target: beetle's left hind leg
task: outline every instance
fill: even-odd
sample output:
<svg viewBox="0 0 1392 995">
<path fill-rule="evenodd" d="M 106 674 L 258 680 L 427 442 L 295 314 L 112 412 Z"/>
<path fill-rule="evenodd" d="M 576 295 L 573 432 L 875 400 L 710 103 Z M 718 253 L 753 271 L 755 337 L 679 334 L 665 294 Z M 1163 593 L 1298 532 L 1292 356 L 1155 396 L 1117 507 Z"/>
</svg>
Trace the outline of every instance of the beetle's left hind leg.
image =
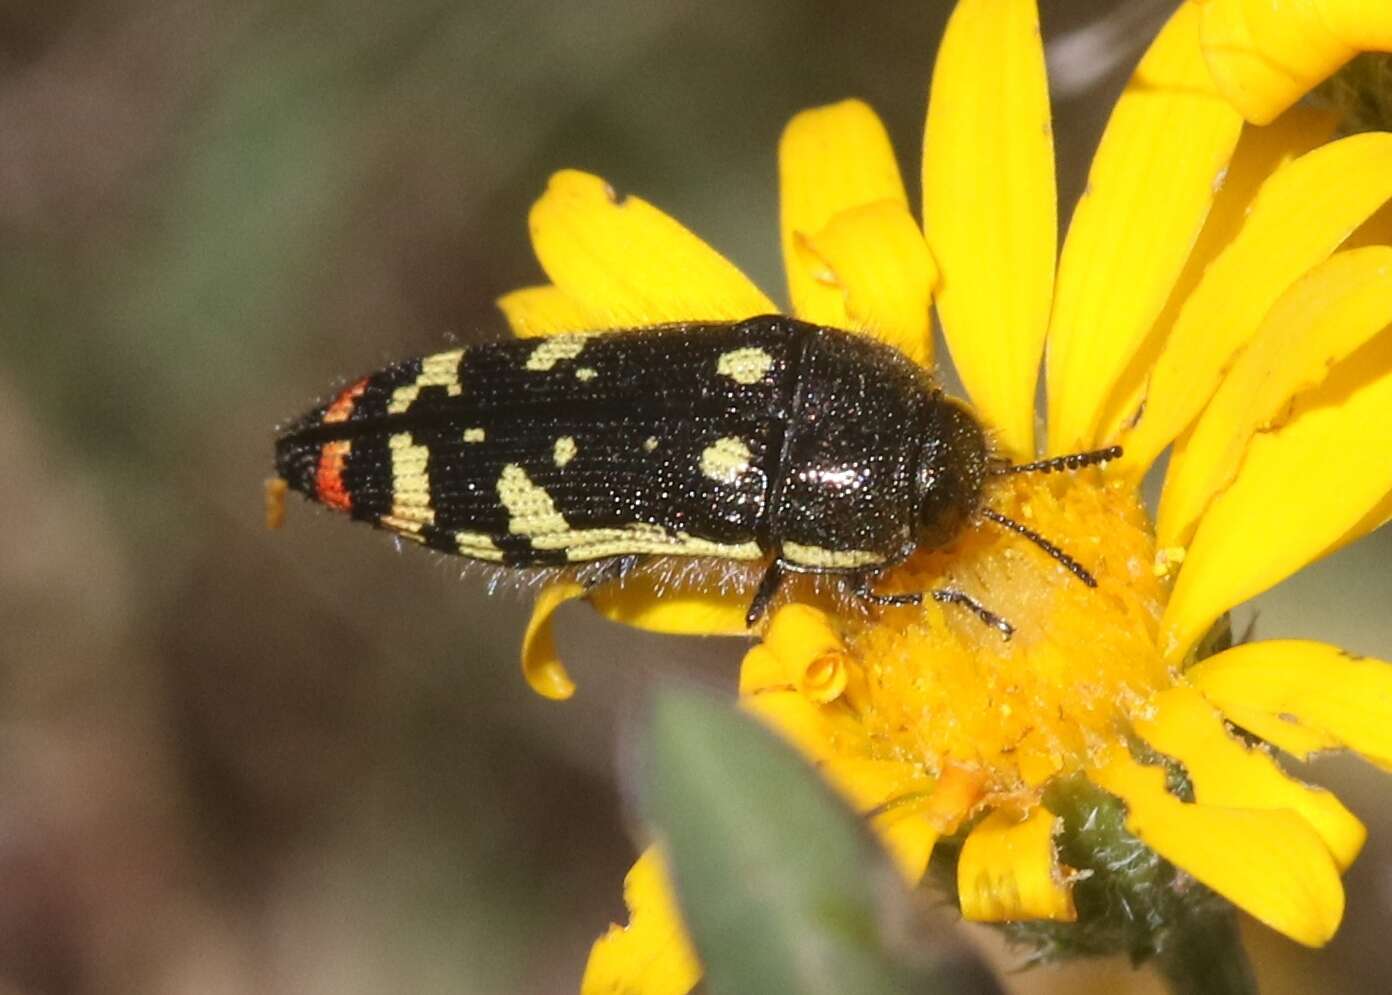
<svg viewBox="0 0 1392 995">
<path fill-rule="evenodd" d="M 970 595 L 954 589 L 941 589 L 926 593 L 938 602 L 945 604 L 956 604 L 969 610 L 985 624 L 997 630 L 1004 640 L 1010 640 L 1014 633 L 1014 628 L 1005 618 L 991 611 Z M 852 574 L 849 579 L 853 593 L 864 601 L 883 606 L 921 605 L 925 593 L 910 593 L 887 595 L 877 593 L 871 590 L 872 575 L 868 573 Z"/>
</svg>

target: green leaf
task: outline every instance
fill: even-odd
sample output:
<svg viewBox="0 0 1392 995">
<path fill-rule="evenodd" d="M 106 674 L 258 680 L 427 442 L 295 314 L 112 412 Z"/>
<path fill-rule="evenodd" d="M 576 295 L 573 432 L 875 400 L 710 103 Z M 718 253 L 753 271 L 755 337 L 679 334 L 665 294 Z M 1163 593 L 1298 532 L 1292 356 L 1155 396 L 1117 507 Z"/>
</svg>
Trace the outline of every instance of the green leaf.
<svg viewBox="0 0 1392 995">
<path fill-rule="evenodd" d="M 643 809 L 665 847 L 680 903 L 712 993 L 788 992 L 808 994 L 999 991 L 988 972 L 943 929 L 933 937 L 914 938 L 916 911 L 902 881 L 859 821 L 794 751 L 748 717 L 690 690 L 659 691 L 642 753 L 640 788 Z"/>
</svg>

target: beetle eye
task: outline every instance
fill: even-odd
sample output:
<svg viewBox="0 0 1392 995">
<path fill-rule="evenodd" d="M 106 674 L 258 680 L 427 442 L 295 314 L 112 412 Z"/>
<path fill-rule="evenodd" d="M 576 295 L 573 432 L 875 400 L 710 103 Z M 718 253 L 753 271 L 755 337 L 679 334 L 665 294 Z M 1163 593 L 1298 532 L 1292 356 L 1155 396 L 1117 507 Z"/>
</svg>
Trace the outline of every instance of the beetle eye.
<svg viewBox="0 0 1392 995">
<path fill-rule="evenodd" d="M 955 538 L 978 508 L 988 465 L 988 456 L 985 435 L 980 425 L 968 410 L 953 401 L 938 398 L 929 410 L 919 457 L 915 492 L 916 502 L 916 543 L 921 548 L 939 548 Z"/>
</svg>

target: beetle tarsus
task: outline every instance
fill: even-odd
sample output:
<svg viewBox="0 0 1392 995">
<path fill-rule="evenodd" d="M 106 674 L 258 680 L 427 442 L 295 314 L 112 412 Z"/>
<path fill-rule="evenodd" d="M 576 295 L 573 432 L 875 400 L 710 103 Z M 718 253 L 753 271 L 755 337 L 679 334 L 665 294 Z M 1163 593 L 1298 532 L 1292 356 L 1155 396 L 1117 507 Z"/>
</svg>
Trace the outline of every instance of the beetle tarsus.
<svg viewBox="0 0 1392 995">
<path fill-rule="evenodd" d="M 752 629 L 766 611 L 769 605 L 784 580 L 785 573 L 781 560 L 775 559 L 766 570 L 754 595 L 746 615 L 746 626 Z"/>
<path fill-rule="evenodd" d="M 856 597 L 862 600 L 876 605 L 889 607 L 922 605 L 923 593 L 881 594 L 871 590 L 871 576 L 867 574 L 858 574 L 852 576 L 852 590 Z"/>
<path fill-rule="evenodd" d="M 1014 627 L 1003 617 L 991 611 L 974 598 L 964 592 L 953 589 L 942 589 L 931 592 L 933 599 L 940 603 L 957 605 L 965 608 L 973 613 L 985 624 L 997 630 L 1005 641 L 1009 641 L 1014 633 Z"/>
<path fill-rule="evenodd" d="M 986 625 L 997 630 L 1005 641 L 1011 640 L 1015 629 L 1006 619 L 988 609 L 977 600 L 964 592 L 953 589 L 940 589 L 926 593 L 939 603 L 957 605 L 967 609 Z M 925 597 L 924 593 L 880 594 L 871 590 L 871 577 L 866 574 L 852 575 L 851 583 L 852 591 L 858 598 L 877 605 L 890 607 L 920 605 Z"/>
</svg>

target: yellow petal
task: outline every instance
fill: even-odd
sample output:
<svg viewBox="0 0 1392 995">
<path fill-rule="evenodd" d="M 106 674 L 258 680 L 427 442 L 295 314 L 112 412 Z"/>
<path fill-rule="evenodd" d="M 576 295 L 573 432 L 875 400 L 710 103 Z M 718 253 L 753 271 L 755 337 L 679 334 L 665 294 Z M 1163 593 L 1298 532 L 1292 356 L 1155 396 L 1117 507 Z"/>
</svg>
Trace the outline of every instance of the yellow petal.
<svg viewBox="0 0 1392 995">
<path fill-rule="evenodd" d="M 940 833 L 926 818 L 919 814 L 910 814 L 901 818 L 893 818 L 894 812 L 871 820 L 873 829 L 908 884 L 912 887 L 920 883 L 926 871 Z"/>
<path fill-rule="evenodd" d="M 1338 114 L 1298 104 L 1268 126 L 1243 129 L 1199 237 L 1169 295 L 1167 302 L 1138 349 L 1133 352 L 1104 407 L 1095 436 L 1078 440 L 1079 447 L 1099 447 L 1116 442 L 1135 419 L 1142 403 L 1149 375 L 1181 308 L 1214 260 L 1238 234 L 1264 181 L 1279 167 L 1328 141 L 1338 124 Z M 1373 240 L 1364 244 L 1377 244 L 1369 224 L 1353 237 L 1365 235 Z M 1236 120 L 1235 113 L 1225 110 L 1231 120 Z"/>
<path fill-rule="evenodd" d="M 740 696 L 753 695 L 770 690 L 795 690 L 794 680 L 783 660 L 761 643 L 749 648 L 741 663 L 739 683 L 739 692 Z"/>
<path fill-rule="evenodd" d="M 794 314 L 808 321 L 844 328 L 849 326 L 843 290 L 824 281 L 815 261 L 801 251 L 799 241 L 822 231 L 833 218 L 844 211 L 886 200 L 907 207 L 902 179 L 887 132 L 872 108 L 859 100 L 848 100 L 798 113 L 785 127 L 779 146 L 781 244 Z"/>
<path fill-rule="evenodd" d="M 1264 125 L 1336 71 L 1360 50 L 1392 51 L 1392 8 L 1381 0 L 1305 0 L 1293 3 L 1288 0 L 1210 0 L 1203 4 L 1202 43 L 1214 77 L 1228 99 L 1252 122 Z"/>
<path fill-rule="evenodd" d="M 1168 659 L 1176 663 L 1221 614 L 1281 581 L 1339 543 L 1392 493 L 1392 334 L 1384 334 L 1337 366 L 1320 386 L 1298 397 L 1290 418 L 1282 428 L 1253 437 L 1235 481 L 1212 501 L 1194 536 L 1162 620 L 1161 645 Z"/>
<path fill-rule="evenodd" d="M 933 783 L 925 784 L 918 776 L 899 789 L 902 793 L 898 799 L 890 799 L 872 819 L 872 825 L 909 883 L 916 885 L 922 878 L 936 843 L 943 835 L 955 832 L 980 801 L 983 791 L 983 780 L 981 774 L 950 765 Z"/>
<path fill-rule="evenodd" d="M 796 690 L 784 691 L 771 689 L 741 699 L 740 705 L 765 723 L 815 762 L 831 759 L 836 756 L 834 743 L 830 742 L 828 720 L 823 707 L 811 702 Z"/>
<path fill-rule="evenodd" d="M 1073 215 L 1059 264 L 1058 288 L 1048 339 L 1049 452 L 1076 451 L 1092 444 L 1105 401 L 1162 309 L 1209 212 L 1241 130 L 1241 117 L 1214 91 L 1198 46 L 1198 10 L 1187 4 L 1180 8 L 1150 47 L 1114 108 L 1091 168 L 1087 188 Z"/>
<path fill-rule="evenodd" d="M 1241 725 L 1304 760 L 1315 750 L 1341 746 L 1354 750 L 1381 766 L 1392 765 L 1392 665 L 1380 660 L 1357 657 L 1322 643 L 1290 640 L 1257 642 L 1240 645 L 1208 659 L 1186 672 L 1189 679 L 1208 700 Z M 1280 741 L 1291 729 L 1304 734 L 1309 747 Z"/>
<path fill-rule="evenodd" d="M 1265 924 L 1307 946 L 1321 946 L 1333 936 L 1343 915 L 1344 897 L 1337 867 L 1323 841 L 1304 819 L 1291 811 L 1254 811 L 1185 803 L 1166 792 L 1164 771 L 1158 766 L 1141 766 L 1123 750 L 1117 750 L 1104 767 L 1090 772 L 1089 778 L 1127 804 L 1126 828 L 1158 853 Z"/>
<path fill-rule="evenodd" d="M 818 233 L 797 239 L 799 248 L 813 257 L 806 269 L 822 277 L 818 282 L 839 288 L 844 296 L 844 309 L 848 327 L 865 332 L 894 346 L 924 366 L 932 363 L 931 295 L 937 274 L 922 233 L 904 205 L 896 201 L 884 200 L 839 212 Z"/>
<path fill-rule="evenodd" d="M 650 573 L 626 576 L 622 584 L 609 584 L 598 586 L 590 592 L 589 599 L 596 610 L 613 621 L 649 631 L 678 635 L 743 635 L 747 633 L 746 618 L 749 595 L 737 591 L 705 586 L 680 579 L 670 580 Z"/>
<path fill-rule="evenodd" d="M 1060 865 L 1054 843 L 1059 819 L 1041 805 L 1025 818 L 1004 809 L 997 809 L 971 830 L 963 846 L 958 864 L 957 883 L 962 916 L 969 921 L 994 922 L 1044 919 L 1071 922 L 1077 918 L 1065 869 Z"/>
<path fill-rule="evenodd" d="M 747 653 L 741 666 L 740 695 L 756 694 L 768 690 L 796 691 L 816 704 L 826 704 L 839 698 L 848 687 L 853 676 L 851 661 L 827 614 L 808 605 L 792 603 L 775 612 L 761 642 Z"/>
<path fill-rule="evenodd" d="M 1177 686 L 1156 696 L 1154 717 L 1135 724 L 1137 733 L 1159 751 L 1181 762 L 1190 776 L 1197 804 L 1222 808 L 1294 811 L 1307 821 L 1323 839 L 1341 870 L 1350 866 L 1366 839 L 1366 829 L 1330 792 L 1303 784 L 1288 777 L 1265 751 L 1246 747 L 1228 733 L 1220 717 L 1195 689 Z"/>
<path fill-rule="evenodd" d="M 499 297 L 497 302 L 514 334 L 519 337 L 529 337 L 558 334 L 568 332 L 596 330 L 594 323 L 575 300 L 556 287 L 545 285 L 521 288 Z"/>
<path fill-rule="evenodd" d="M 581 995 L 684 995 L 695 987 L 701 975 L 701 968 L 685 932 L 662 855 L 656 847 L 649 847 L 638 859 L 625 877 L 624 898 L 629 911 L 629 924 L 622 928 L 615 923 L 592 947 L 581 984 Z"/>
<path fill-rule="evenodd" d="M 1160 546 L 1186 545 L 1210 499 L 1233 481 L 1251 436 L 1276 424 L 1294 396 L 1323 382 L 1331 368 L 1392 323 L 1392 248 L 1378 246 L 1338 253 L 1296 282 L 1273 306 L 1251 344 L 1238 358 L 1189 435 L 1176 448 L 1166 478 L 1156 527 Z"/>
<path fill-rule="evenodd" d="M 1240 233 L 1207 270 L 1194 293 L 1185 302 L 1152 375 L 1143 414 L 1134 430 L 1125 437 L 1126 454 L 1122 462 L 1135 474 L 1142 473 L 1166 445 L 1179 435 L 1202 409 L 1238 352 L 1249 342 L 1272 305 L 1294 281 L 1324 259 L 1392 195 L 1392 134 L 1372 133 L 1352 136 L 1312 151 L 1278 170 L 1263 186 Z"/>
<path fill-rule="evenodd" d="M 915 809 L 912 804 L 894 805 L 897 799 L 927 799 L 934 791 L 934 782 L 928 778 L 914 765 L 905 762 L 844 754 L 835 754 L 827 757 L 817 768 L 830 784 L 847 798 L 855 810 L 862 814 L 871 814 L 880 809 L 904 812 Z"/>
<path fill-rule="evenodd" d="M 524 678 L 537 694 L 553 700 L 566 700 L 574 694 L 575 686 L 562 663 L 556 650 L 552 628 L 553 614 L 563 603 L 585 596 L 585 588 L 582 584 L 570 581 L 560 581 L 547 585 L 537 596 L 523 640 L 521 659 Z"/>
<path fill-rule="evenodd" d="M 764 645 L 788 666 L 788 682 L 794 684 L 800 682 L 806 669 L 814 661 L 823 655 L 844 653 L 844 646 L 828 615 L 813 607 L 794 603 L 779 609 L 772 618 L 764 638 Z"/>
<path fill-rule="evenodd" d="M 1383 500 L 1376 505 L 1356 523 L 1346 531 L 1322 553 L 1316 559 L 1326 555 L 1330 555 L 1360 539 L 1386 524 L 1392 520 L 1392 491 Z"/>
<path fill-rule="evenodd" d="M 1051 119 L 1038 14 L 1034 0 L 962 0 L 955 7 L 939 49 L 934 69 L 924 142 L 923 181 L 925 232 L 942 277 L 937 301 L 955 367 L 981 414 L 997 429 L 1004 447 L 1017 457 L 1034 454 L 1035 387 L 1050 309 L 1057 239 L 1057 218 Z"/>
<path fill-rule="evenodd" d="M 546 191 L 531 209 L 529 224 L 535 254 L 552 283 L 603 327 L 644 326 L 684 320 L 735 320 L 776 311 L 774 305 L 733 265 L 674 220 L 638 197 L 619 198 L 601 178 L 569 169 L 553 175 Z"/>
</svg>

